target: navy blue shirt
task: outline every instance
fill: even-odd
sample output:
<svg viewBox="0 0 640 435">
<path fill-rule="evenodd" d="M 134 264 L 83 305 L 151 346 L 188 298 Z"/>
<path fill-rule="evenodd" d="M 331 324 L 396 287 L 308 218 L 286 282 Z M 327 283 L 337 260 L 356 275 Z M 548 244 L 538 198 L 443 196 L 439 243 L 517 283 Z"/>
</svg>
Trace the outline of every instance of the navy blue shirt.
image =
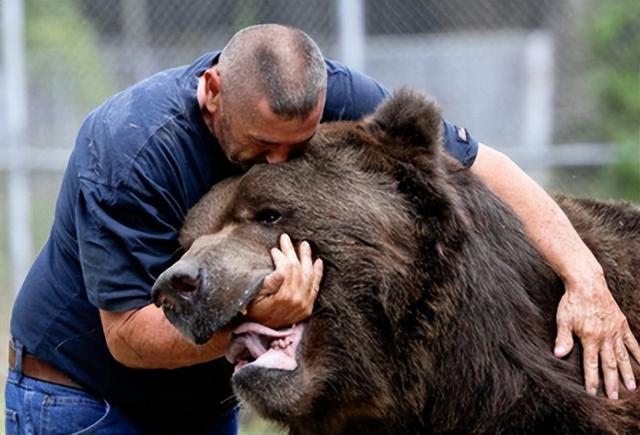
<svg viewBox="0 0 640 435">
<path fill-rule="evenodd" d="M 202 55 L 191 65 L 161 72 L 115 95 L 89 115 L 81 127 L 63 179 L 50 237 L 31 269 L 15 303 L 11 324 L 12 337 L 23 343 L 28 352 L 56 366 L 90 391 L 130 412 L 157 417 L 164 410 L 171 412 L 172 417 L 193 418 L 214 413 L 233 406 L 229 382 L 231 367 L 224 359 L 177 370 L 150 370 L 130 369 L 116 362 L 107 349 L 98 310 L 123 311 L 149 305 L 150 290 L 156 277 L 181 256 L 177 239 L 185 214 L 215 183 L 237 173 L 237 169 L 229 163 L 202 118 L 196 96 L 198 77 L 216 61 L 219 51 Z M 328 75 L 327 98 L 323 120 L 358 119 L 372 111 L 388 92 L 374 81 L 335 62 L 327 61 Z M 445 123 L 445 147 L 466 166 L 472 164 L 478 144 L 455 126 Z"/>
</svg>

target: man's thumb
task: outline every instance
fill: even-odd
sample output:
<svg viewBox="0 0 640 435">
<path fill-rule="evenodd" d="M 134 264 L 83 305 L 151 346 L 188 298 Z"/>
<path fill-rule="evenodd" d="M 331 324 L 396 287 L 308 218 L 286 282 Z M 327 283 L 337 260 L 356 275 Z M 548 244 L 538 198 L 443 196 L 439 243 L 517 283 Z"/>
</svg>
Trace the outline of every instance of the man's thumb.
<svg viewBox="0 0 640 435">
<path fill-rule="evenodd" d="M 262 289 L 259 294 L 264 296 L 273 294 L 277 292 L 282 285 L 284 281 L 284 275 L 279 271 L 274 271 L 267 276 L 263 282 Z"/>
</svg>

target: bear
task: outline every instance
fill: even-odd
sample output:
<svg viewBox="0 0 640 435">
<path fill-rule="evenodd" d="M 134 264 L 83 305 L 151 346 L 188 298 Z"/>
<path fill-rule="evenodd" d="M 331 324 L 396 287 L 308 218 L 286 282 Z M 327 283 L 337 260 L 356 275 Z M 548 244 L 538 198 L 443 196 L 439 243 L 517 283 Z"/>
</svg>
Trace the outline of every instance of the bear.
<svg viewBox="0 0 640 435">
<path fill-rule="evenodd" d="M 152 296 L 173 324 L 195 343 L 203 343 L 222 327 L 235 326 L 227 357 L 236 367 L 231 381 L 239 399 L 264 417 L 284 425 L 291 434 L 495 434 L 640 433 L 640 393 L 621 391 L 619 401 L 585 393 L 580 348 L 563 360 L 552 353 L 556 329 L 555 314 L 564 285 L 532 245 L 518 217 L 475 176 L 443 151 L 440 108 L 429 97 L 409 89 L 397 92 L 365 120 L 322 124 L 303 154 L 281 165 L 255 165 L 244 174 L 216 185 L 188 214 L 180 238 L 186 254 L 156 280 Z M 560 196 L 555 198 L 604 269 L 608 284 L 636 336 L 640 335 L 640 208 L 625 202 L 610 203 Z M 280 331 L 248 321 L 244 313 L 259 292 L 263 278 L 274 269 L 268 252 L 283 232 L 297 241 L 309 240 L 315 256 L 323 259 L 325 271 L 312 316 L 305 322 Z M 637 377 L 639 364 L 632 362 Z"/>
</svg>

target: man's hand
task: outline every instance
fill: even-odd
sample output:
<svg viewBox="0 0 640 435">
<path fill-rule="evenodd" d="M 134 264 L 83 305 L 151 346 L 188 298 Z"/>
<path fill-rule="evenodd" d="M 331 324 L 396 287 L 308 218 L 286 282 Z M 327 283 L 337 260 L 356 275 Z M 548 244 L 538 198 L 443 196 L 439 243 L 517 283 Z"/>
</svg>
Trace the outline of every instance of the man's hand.
<svg viewBox="0 0 640 435">
<path fill-rule="evenodd" d="M 265 278 L 264 286 L 253 303 L 249 307 L 248 317 L 253 321 L 275 328 L 291 325 L 304 320 L 310 316 L 318 291 L 323 272 L 323 263 L 319 258 L 313 263 L 310 245 L 306 241 L 301 242 L 297 253 L 288 235 L 284 234 L 280 237 L 280 249 L 272 248 L 271 254 L 276 270 Z"/>
<path fill-rule="evenodd" d="M 585 385 L 590 394 L 596 394 L 598 383 L 598 357 L 602 360 L 607 395 L 612 398 L 618 397 L 618 370 L 630 391 L 636 386 L 629 359 L 629 352 L 640 363 L 640 351 L 623 314 L 614 300 L 607 286 L 602 269 L 591 252 L 581 239 L 560 207 L 532 180 L 506 156 L 480 143 L 477 157 L 470 170 L 477 175 L 502 199 L 511 207 L 521 219 L 532 242 L 552 268 L 564 280 L 566 292 L 561 300 L 557 313 L 558 335 L 556 341 L 555 354 L 560 357 L 567 355 L 573 347 L 572 332 L 579 336 L 584 348 Z"/>
<path fill-rule="evenodd" d="M 566 291 L 560 302 L 557 313 L 557 321 L 558 331 L 554 353 L 559 357 L 564 357 L 572 350 L 573 344 L 572 333 L 580 338 L 583 348 L 583 362 L 586 389 L 589 394 L 595 395 L 599 384 L 599 357 L 602 365 L 606 395 L 613 400 L 619 397 L 619 384 L 618 371 L 621 375 L 627 390 L 635 390 L 636 384 L 629 353 L 640 363 L 640 346 L 630 330 L 627 320 L 610 293 L 602 273 L 598 273 L 588 281 L 565 283 Z"/>
</svg>

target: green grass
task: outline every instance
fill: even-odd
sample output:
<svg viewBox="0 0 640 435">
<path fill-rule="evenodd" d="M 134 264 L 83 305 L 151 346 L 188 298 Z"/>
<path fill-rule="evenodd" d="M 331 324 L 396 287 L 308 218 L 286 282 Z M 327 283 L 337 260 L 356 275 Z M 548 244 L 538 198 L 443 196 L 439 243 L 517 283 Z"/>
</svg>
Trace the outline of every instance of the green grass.
<svg viewBox="0 0 640 435">
<path fill-rule="evenodd" d="M 619 180 L 612 176 L 612 172 L 615 170 L 613 166 L 604 166 L 602 167 L 588 167 L 553 169 L 550 173 L 550 187 L 547 189 L 552 192 L 560 192 L 578 197 L 599 199 L 602 200 L 625 200 L 636 204 L 640 204 L 640 188 L 636 185 L 632 183 L 623 190 L 615 183 Z"/>
<path fill-rule="evenodd" d="M 241 411 L 240 427 L 239 431 L 240 435 L 285 435 L 287 432 L 281 429 L 276 425 L 264 420 L 247 410 Z"/>
</svg>

